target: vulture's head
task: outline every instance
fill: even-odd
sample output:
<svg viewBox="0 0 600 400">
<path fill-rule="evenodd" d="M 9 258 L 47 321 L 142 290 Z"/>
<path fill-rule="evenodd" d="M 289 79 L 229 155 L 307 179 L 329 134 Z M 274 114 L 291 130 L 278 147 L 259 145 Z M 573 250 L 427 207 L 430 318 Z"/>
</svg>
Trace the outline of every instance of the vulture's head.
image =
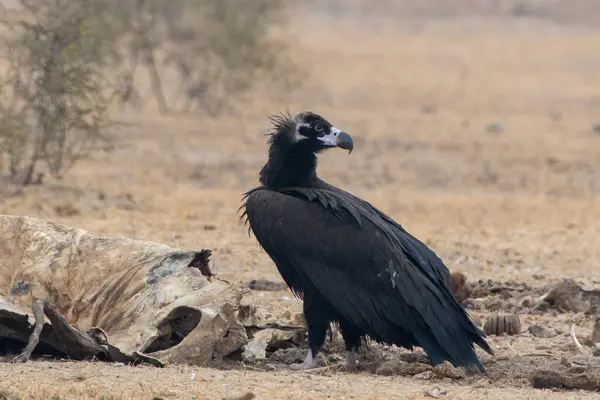
<svg viewBox="0 0 600 400">
<path fill-rule="evenodd" d="M 329 148 L 337 147 L 348 150 L 349 154 L 353 149 L 353 142 L 351 136 L 345 132 L 335 127 L 323 117 L 310 111 L 305 111 L 297 114 L 293 117 L 284 114 L 276 116 L 272 116 L 271 120 L 274 126 L 274 131 L 270 140 L 271 144 L 275 144 L 296 150 L 317 153 Z"/>
</svg>

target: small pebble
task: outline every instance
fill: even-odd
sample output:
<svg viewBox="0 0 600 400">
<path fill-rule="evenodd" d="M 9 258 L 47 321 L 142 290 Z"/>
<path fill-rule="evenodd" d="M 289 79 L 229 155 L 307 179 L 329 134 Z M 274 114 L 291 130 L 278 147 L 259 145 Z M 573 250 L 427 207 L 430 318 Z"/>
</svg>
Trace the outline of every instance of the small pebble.
<svg viewBox="0 0 600 400">
<path fill-rule="evenodd" d="M 502 301 L 498 300 L 489 304 L 487 308 L 491 311 L 499 311 L 504 309 L 505 307 L 505 303 Z"/>
<path fill-rule="evenodd" d="M 433 372 L 439 377 L 445 377 L 453 379 L 461 379 L 465 378 L 465 374 L 464 370 L 453 367 L 449 362 L 445 362 L 442 364 L 437 365 L 433 368 Z"/>
<path fill-rule="evenodd" d="M 425 395 L 429 397 L 435 398 L 439 398 L 446 394 L 446 391 L 442 390 L 438 387 L 433 387 L 425 392 Z"/>
<path fill-rule="evenodd" d="M 432 371 L 426 371 L 415 375 L 413 375 L 413 378 L 423 380 L 430 380 L 434 378 L 435 376 L 434 372 Z"/>
<path fill-rule="evenodd" d="M 486 126 L 485 131 L 488 133 L 499 134 L 504 133 L 504 128 L 501 124 L 497 123 L 491 123 Z"/>
<path fill-rule="evenodd" d="M 277 367 L 273 364 L 266 364 L 264 368 L 265 368 L 266 371 L 276 371 L 277 369 Z"/>
<path fill-rule="evenodd" d="M 422 105 L 421 108 L 421 113 L 424 114 L 435 114 L 437 111 L 437 107 L 434 105 Z"/>
<path fill-rule="evenodd" d="M 462 302 L 462 306 L 467 309 L 476 310 L 480 310 L 484 308 L 484 300 L 482 299 L 467 299 Z"/>
<path fill-rule="evenodd" d="M 529 326 L 528 330 L 534 337 L 543 338 L 551 338 L 557 336 L 557 334 L 553 331 L 543 326 L 538 324 L 534 324 L 534 325 Z"/>
</svg>

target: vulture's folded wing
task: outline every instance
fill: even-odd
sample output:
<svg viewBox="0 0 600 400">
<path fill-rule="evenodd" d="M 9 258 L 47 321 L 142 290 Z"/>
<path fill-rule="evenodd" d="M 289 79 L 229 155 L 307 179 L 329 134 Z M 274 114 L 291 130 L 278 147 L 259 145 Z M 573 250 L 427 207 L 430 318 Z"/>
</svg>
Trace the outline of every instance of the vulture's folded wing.
<svg viewBox="0 0 600 400">
<path fill-rule="evenodd" d="M 476 328 L 455 298 L 446 283 L 447 269 L 434 253 L 393 221 L 365 202 L 342 191 L 312 189 L 290 190 L 286 193 L 258 189 L 248 194 L 245 213 L 257 240 L 274 261 L 287 284 L 296 292 L 312 290 L 319 292 L 340 314 L 376 339 L 403 345 L 411 343 L 422 346 L 433 362 L 438 363 L 446 359 L 457 365 L 475 364 L 482 368 L 473 348 L 473 342 L 491 353 L 480 330 Z"/>
</svg>

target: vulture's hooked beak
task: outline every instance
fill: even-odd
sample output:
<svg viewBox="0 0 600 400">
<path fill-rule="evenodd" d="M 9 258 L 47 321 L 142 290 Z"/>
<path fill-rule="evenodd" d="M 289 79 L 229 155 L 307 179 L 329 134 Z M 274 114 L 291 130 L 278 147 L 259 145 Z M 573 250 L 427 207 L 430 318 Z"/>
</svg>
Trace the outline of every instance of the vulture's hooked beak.
<svg viewBox="0 0 600 400">
<path fill-rule="evenodd" d="M 349 150 L 349 154 L 353 151 L 353 141 L 350 135 L 345 132 L 338 129 L 334 127 L 332 127 L 329 134 L 323 136 L 318 138 L 325 146 L 338 147 L 344 149 Z"/>
</svg>

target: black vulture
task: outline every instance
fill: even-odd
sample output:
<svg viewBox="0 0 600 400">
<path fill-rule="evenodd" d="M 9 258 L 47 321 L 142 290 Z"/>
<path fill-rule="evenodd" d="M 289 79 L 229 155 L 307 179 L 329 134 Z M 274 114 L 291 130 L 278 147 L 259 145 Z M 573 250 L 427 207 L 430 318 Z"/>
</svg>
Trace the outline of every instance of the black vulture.
<svg viewBox="0 0 600 400">
<path fill-rule="evenodd" d="M 303 301 L 303 311 L 308 330 L 309 349 L 305 362 L 291 365 L 293 369 L 315 368 L 316 357 L 333 323 L 339 327 L 347 349 L 347 368 L 353 368 L 361 343 L 369 339 L 410 349 L 416 346 L 423 348 L 432 364 L 439 364 L 448 361 L 455 366 L 475 366 L 480 372 L 486 372 L 474 349 L 474 344 L 493 354 L 481 330 L 475 326 L 450 289 L 450 274 L 443 262 L 431 249 L 410 234 L 391 218 L 367 202 L 320 179 L 316 174 L 317 154 L 326 149 L 336 147 L 353 151 L 352 137 L 315 113 L 306 110 L 293 117 L 288 113 L 270 117 L 274 127 L 268 142 L 269 150 L 268 160 L 260 172 L 260 186 L 244 194 L 241 217 L 245 219 L 261 246 L 273 261 L 282 277 L 293 293 Z"/>
</svg>

